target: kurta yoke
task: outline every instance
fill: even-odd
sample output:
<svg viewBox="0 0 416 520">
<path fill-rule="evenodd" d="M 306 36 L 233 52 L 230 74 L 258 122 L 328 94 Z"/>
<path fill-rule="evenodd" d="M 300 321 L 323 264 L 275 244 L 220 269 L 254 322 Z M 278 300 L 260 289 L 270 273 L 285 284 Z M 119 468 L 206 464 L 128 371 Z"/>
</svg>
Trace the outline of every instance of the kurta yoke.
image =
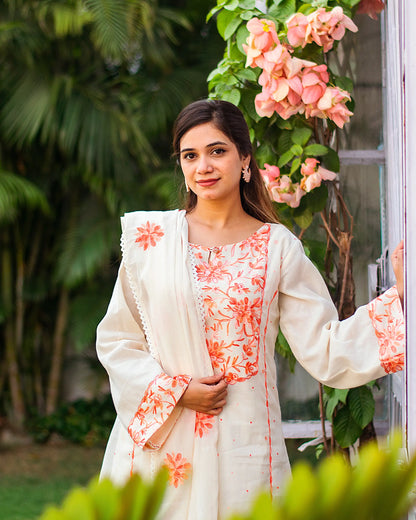
<svg viewBox="0 0 416 520">
<path fill-rule="evenodd" d="M 97 349 L 100 360 L 108 371 L 117 417 L 104 458 L 102 474 L 121 484 L 135 470 L 149 477 L 163 464 L 169 468 L 170 484 L 160 515 L 161 519 L 217 520 L 226 518 L 232 511 L 245 511 L 261 487 L 277 495 L 290 471 L 283 438 L 274 359 L 274 347 L 279 325 L 299 362 L 318 380 L 333 387 L 357 386 L 403 367 L 404 324 L 397 292 L 394 288 L 356 312 L 350 319 L 340 322 L 321 276 L 306 256 L 298 239 L 280 224 L 264 224 L 257 232 L 240 243 L 210 249 L 188 244 L 186 219 L 183 211 L 165 212 L 136 212 L 123 217 L 123 258 L 109 308 L 97 331 Z M 222 413 L 216 417 L 181 408 L 177 403 L 192 377 L 208 376 L 214 373 L 223 373 L 229 385 L 227 403 Z"/>
</svg>

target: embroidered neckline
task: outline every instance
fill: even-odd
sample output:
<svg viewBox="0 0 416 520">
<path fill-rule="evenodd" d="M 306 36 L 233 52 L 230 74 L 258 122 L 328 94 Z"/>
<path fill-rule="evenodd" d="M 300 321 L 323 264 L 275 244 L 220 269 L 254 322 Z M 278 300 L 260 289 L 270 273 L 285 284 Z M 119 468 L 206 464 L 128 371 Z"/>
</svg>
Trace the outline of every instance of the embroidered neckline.
<svg viewBox="0 0 416 520">
<path fill-rule="evenodd" d="M 240 241 L 235 243 L 231 243 L 217 246 L 206 246 L 189 242 L 188 243 L 190 247 L 201 250 L 208 251 L 214 250 L 219 251 L 223 250 L 227 248 L 230 248 L 238 246 L 242 246 L 246 243 L 258 237 L 256 236 L 261 234 L 270 228 L 270 223 L 264 223 L 263 225 L 246 238 Z"/>
</svg>

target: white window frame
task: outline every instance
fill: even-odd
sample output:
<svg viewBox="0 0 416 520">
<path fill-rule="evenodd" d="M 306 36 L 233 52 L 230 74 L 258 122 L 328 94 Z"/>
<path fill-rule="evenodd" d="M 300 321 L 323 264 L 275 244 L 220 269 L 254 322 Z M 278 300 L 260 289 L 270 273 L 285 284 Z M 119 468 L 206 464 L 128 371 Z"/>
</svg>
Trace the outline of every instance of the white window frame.
<svg viewBox="0 0 416 520">
<path fill-rule="evenodd" d="M 415 270 L 416 262 L 416 235 L 415 231 L 416 221 L 416 101 L 416 32 L 414 26 L 414 22 L 416 15 L 416 2 L 412 0 L 407 0 L 404 5 L 404 61 L 405 83 L 405 118 L 406 124 L 404 128 L 405 162 L 405 204 L 404 221 L 406 244 L 406 287 L 407 349 L 406 378 L 406 408 L 405 412 L 408 448 L 411 453 L 415 453 L 416 449 L 416 304 L 416 274 Z"/>
<path fill-rule="evenodd" d="M 393 377 L 393 399 L 397 399 L 402 404 L 401 417 L 403 436 L 409 453 L 413 454 L 416 450 L 416 312 L 415 304 L 416 286 L 416 272 L 410 267 L 416 265 L 416 243 L 414 230 L 416 222 L 416 106 L 416 34 L 413 22 L 416 12 L 416 2 L 412 0 L 389 0 L 385 14 L 385 89 L 385 132 L 387 179 L 387 193 L 388 245 L 391 252 L 401 238 L 405 237 L 406 251 L 406 306 L 405 310 L 407 339 L 406 366 L 403 375 Z"/>
</svg>

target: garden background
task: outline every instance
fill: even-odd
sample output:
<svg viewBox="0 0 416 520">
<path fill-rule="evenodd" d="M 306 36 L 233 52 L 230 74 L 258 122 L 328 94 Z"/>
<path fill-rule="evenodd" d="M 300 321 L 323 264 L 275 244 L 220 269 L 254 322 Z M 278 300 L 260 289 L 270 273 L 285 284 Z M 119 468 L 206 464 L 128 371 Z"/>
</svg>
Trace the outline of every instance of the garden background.
<svg viewBox="0 0 416 520">
<path fill-rule="evenodd" d="M 104 443 L 114 416 L 105 375 L 94 354 L 95 329 L 108 304 L 119 261 L 119 215 L 131 210 L 176 207 L 182 187 L 181 177 L 171 159 L 171 124 L 183 105 L 208 94 L 207 77 L 224 55 L 224 44 L 213 17 L 206 23 L 206 16 L 216 3 L 211 1 L 84 1 L 5 1 L 0 8 L 0 40 L 2 63 L 0 74 L 0 221 L 1 259 L 0 331 L 1 335 L 0 372 L 1 457 L 3 465 L 1 511 L 7 502 L 10 518 L 34 518 L 44 500 L 59 500 L 73 482 L 84 482 L 98 470 Z M 359 14 L 355 20 L 365 37 L 374 35 L 372 54 L 361 54 L 348 42 L 334 55 L 334 67 L 344 68 L 351 79 L 361 78 L 354 91 L 355 115 L 350 126 L 339 137 L 344 151 L 364 146 L 375 150 L 381 143 L 381 80 L 379 23 Z M 362 181 L 361 167 L 346 165 L 344 173 L 353 170 L 348 188 L 362 224 L 355 234 L 355 253 L 359 304 L 367 299 L 366 265 L 380 254 L 382 243 L 379 226 L 378 167 Z M 319 418 L 316 387 L 309 381 L 302 388 L 310 389 L 308 402 L 294 399 L 287 418 Z M 30 502 L 31 490 L 35 490 L 32 513 L 22 513 L 21 502 Z M 273 1 L 277 8 L 293 10 L 294 1 Z M 283 360 L 280 377 L 294 380 Z M 288 383 L 288 396 L 292 398 L 298 383 Z M 236 2 L 243 11 L 253 2 Z M 315 223 L 308 232 L 319 232 Z"/>
</svg>

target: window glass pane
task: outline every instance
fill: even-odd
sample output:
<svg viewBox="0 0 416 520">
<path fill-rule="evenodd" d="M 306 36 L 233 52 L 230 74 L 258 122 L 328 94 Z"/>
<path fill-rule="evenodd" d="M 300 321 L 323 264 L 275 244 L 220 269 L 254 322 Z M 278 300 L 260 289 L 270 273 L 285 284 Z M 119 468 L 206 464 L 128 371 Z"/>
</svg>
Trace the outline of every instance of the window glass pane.
<svg viewBox="0 0 416 520">
<path fill-rule="evenodd" d="M 353 80 L 354 87 L 352 95 L 355 102 L 354 115 L 351 119 L 350 124 L 346 125 L 343 130 L 339 132 L 340 140 L 340 149 L 348 150 L 359 149 L 377 149 L 382 141 L 382 125 L 383 121 L 382 106 L 382 87 L 381 44 L 380 23 L 371 19 L 366 15 L 358 15 L 354 20 L 359 29 L 357 33 L 346 32 L 345 36 L 339 44 L 337 52 L 330 53 L 329 66 L 335 73 L 345 76 Z"/>
<path fill-rule="evenodd" d="M 378 149 L 382 143 L 383 124 L 382 105 L 382 84 L 381 39 L 380 23 L 363 15 L 356 17 L 355 21 L 359 28 L 358 34 L 347 32 L 339 47 L 335 56 L 331 56 L 329 65 L 334 72 L 352 79 L 354 84 L 353 97 L 355 102 L 354 115 L 351 119 L 351 123 L 338 133 L 340 150 L 371 150 Z M 368 264 L 374 263 L 381 253 L 381 235 L 382 231 L 380 205 L 380 177 L 383 173 L 378 165 L 342 164 L 340 174 L 341 189 L 354 220 L 354 237 L 352 245 L 354 274 L 357 306 L 367 303 L 369 298 L 368 287 Z M 279 358 L 278 365 L 279 388 L 283 420 L 306 420 L 319 419 L 318 383 L 297 364 L 294 375 L 290 373 L 286 361 Z M 375 391 L 376 403 L 376 420 L 383 420 L 387 418 L 386 383 L 383 379 L 380 391 Z M 313 228 L 318 231 L 319 222 L 315 223 Z"/>
</svg>

